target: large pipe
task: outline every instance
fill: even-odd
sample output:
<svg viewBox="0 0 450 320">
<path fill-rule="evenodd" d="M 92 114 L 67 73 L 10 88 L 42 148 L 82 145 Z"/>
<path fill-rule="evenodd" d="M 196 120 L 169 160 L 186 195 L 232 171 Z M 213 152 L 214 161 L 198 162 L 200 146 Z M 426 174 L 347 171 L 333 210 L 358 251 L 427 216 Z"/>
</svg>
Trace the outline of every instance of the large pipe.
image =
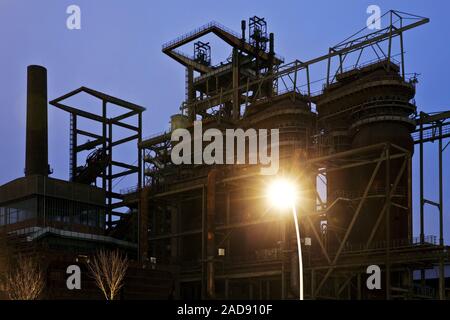
<svg viewBox="0 0 450 320">
<path fill-rule="evenodd" d="M 274 48 L 274 33 L 270 33 L 269 36 L 269 52 L 270 54 L 274 54 L 275 53 Z"/>
<path fill-rule="evenodd" d="M 27 69 L 27 116 L 26 139 L 26 152 L 25 175 L 42 175 L 46 176 L 49 174 L 48 155 L 48 133 L 47 129 L 48 125 L 47 112 L 47 71 L 44 67 L 36 65 L 30 65 Z"/>
<path fill-rule="evenodd" d="M 245 19 L 244 21 L 243 19 L 241 22 L 241 34 L 242 32 L 241 38 L 244 42 L 245 41 L 246 23 Z"/>
</svg>

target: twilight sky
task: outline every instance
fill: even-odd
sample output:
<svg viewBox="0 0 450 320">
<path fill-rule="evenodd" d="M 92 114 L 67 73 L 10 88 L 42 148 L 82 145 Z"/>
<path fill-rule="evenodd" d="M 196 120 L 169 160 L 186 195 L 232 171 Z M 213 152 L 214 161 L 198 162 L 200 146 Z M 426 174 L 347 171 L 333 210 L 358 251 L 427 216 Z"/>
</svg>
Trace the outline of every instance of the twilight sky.
<svg viewBox="0 0 450 320">
<path fill-rule="evenodd" d="M 240 21 L 254 15 L 265 17 L 270 31 L 275 33 L 275 50 L 289 62 L 295 59 L 306 60 L 326 53 L 328 49 L 364 26 L 367 18 L 366 8 L 372 4 L 380 5 L 382 12 L 394 9 L 431 18 L 429 24 L 405 33 L 406 71 L 420 73 L 416 101 L 421 111 L 430 112 L 450 109 L 449 73 L 450 46 L 448 42 L 450 5 L 448 1 L 399 0 L 395 1 L 366 0 L 326 1 L 275 1 L 271 0 L 245 1 L 212 1 L 76 0 L 42 0 L 36 1 L 14 0 L 0 0 L 0 185 L 23 175 L 25 146 L 26 66 L 30 64 L 42 64 L 48 69 L 48 94 L 50 100 L 84 85 L 144 106 L 147 110 L 144 115 L 144 136 L 164 130 L 168 127 L 169 116 L 177 112 L 184 97 L 184 68 L 160 52 L 163 43 L 214 19 L 239 33 Z M 66 113 L 49 107 L 49 161 L 57 178 L 67 179 L 69 163 L 69 119 Z M 437 201 L 437 143 L 426 147 L 426 197 Z M 68 30 L 66 26 L 66 8 L 73 3 L 81 8 L 81 30 Z M 427 207 L 426 234 L 437 234 L 438 211 Z M 448 187 L 445 191 L 445 224 L 450 224 L 450 195 Z M 219 58 L 226 58 L 230 52 L 213 52 L 213 62 L 217 64 Z M 416 164 L 414 176 L 414 194 L 418 195 Z M 444 165 L 444 179 L 447 183 L 450 177 L 448 168 Z M 444 164 L 449 163 L 449 150 L 444 156 Z M 450 238 L 450 228 L 447 228 L 446 243 Z M 418 209 L 413 215 L 417 219 Z"/>
</svg>

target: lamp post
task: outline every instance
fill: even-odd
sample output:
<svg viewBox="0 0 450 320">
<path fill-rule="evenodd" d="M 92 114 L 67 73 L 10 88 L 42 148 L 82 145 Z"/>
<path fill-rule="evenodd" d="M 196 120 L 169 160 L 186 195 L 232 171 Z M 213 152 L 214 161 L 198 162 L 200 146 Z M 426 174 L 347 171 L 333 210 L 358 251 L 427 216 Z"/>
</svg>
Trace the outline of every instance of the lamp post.
<svg viewBox="0 0 450 320">
<path fill-rule="evenodd" d="M 296 207 L 296 203 L 298 196 L 297 189 L 295 185 L 291 182 L 289 180 L 280 178 L 272 182 L 269 186 L 267 191 L 267 195 L 272 205 L 281 209 L 287 209 L 291 210 L 294 221 L 296 233 L 298 254 L 299 272 L 299 300 L 304 300 L 303 279 L 303 267 L 300 232 Z"/>
<path fill-rule="evenodd" d="M 303 268 L 302 253 L 300 237 L 300 232 L 297 213 L 296 208 L 294 203 L 292 206 L 292 211 L 293 217 L 295 224 L 296 233 L 297 241 L 298 256 L 299 270 L 299 300 L 303 300 L 304 298 L 303 293 L 304 295 L 303 280 Z"/>
</svg>

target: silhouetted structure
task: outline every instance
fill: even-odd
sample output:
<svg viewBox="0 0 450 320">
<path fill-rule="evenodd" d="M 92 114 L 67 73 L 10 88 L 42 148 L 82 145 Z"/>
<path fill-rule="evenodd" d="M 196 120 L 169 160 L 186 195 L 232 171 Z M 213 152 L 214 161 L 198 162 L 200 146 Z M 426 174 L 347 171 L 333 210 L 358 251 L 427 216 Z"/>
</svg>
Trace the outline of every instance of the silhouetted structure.
<svg viewBox="0 0 450 320">
<path fill-rule="evenodd" d="M 414 100 L 417 78 L 405 72 L 403 32 L 429 22 L 427 18 L 390 10 L 384 17 L 390 21 L 386 27 L 367 34 L 360 32 L 331 48 L 327 54 L 304 62 L 297 60 L 287 64 L 275 51 L 275 35 L 268 32 L 266 19 L 254 16 L 247 22 L 242 20 L 240 35 L 214 21 L 163 45 L 162 51 L 186 68 L 186 99 L 181 105 L 181 113 L 171 116 L 171 129 L 142 140 L 142 107 L 85 87 L 80 88 L 49 102 L 70 114 L 70 182 L 50 178 L 47 156 L 46 70 L 37 66 L 29 67 L 26 176 L 0 187 L 0 224 L 4 236 L 18 252 L 26 252 L 30 246 L 41 246 L 53 259 L 55 288 L 62 288 L 64 264 L 74 257 L 87 257 L 98 247 L 119 247 L 138 262 L 125 287 L 129 297 L 163 297 L 174 286 L 173 296 L 177 298 L 259 298 L 295 298 L 298 291 L 298 261 L 293 225 L 290 217 L 282 217 L 265 203 L 265 190 L 272 177 L 260 175 L 260 165 L 174 165 L 171 160 L 171 132 L 181 127 L 192 132 L 194 120 L 202 121 L 203 129 L 280 129 L 280 173 L 297 181 L 302 189 L 300 221 L 305 270 L 305 296 L 310 299 L 372 298 L 377 299 L 447 298 L 443 268 L 448 262 L 448 247 L 444 245 L 442 158 L 444 139 L 450 137 L 449 111 L 430 114 L 418 113 Z M 439 201 L 424 198 L 423 144 L 435 141 L 439 143 Z M 412 232 L 412 155 L 416 144 L 420 146 L 420 236 L 416 240 Z M 197 39 L 212 33 L 231 47 L 231 57 L 215 65 L 212 60 L 212 45 Z M 439 209 L 440 241 L 424 233 L 424 205 L 433 205 Z M 102 108 L 99 114 L 68 105 L 65 100 L 84 92 L 100 100 Z M 368 291 L 365 285 L 366 267 L 373 264 L 380 265 L 383 273 L 383 290 Z M 117 159 L 116 146 L 131 143 L 136 162 L 122 162 Z M 440 270 L 437 293 L 425 282 L 424 271 L 436 267 Z M 316 81 L 310 79 L 311 68 L 326 63 L 326 78 Z M 124 177 L 134 179 L 130 189 L 116 190 L 115 181 Z M 100 132 L 80 129 L 80 118 L 100 125 Z M 179 49 L 193 41 L 194 56 L 183 53 Z M 127 131 L 127 136 L 113 137 L 113 126 Z M 112 115 L 107 111 L 112 103 L 123 112 Z M 61 251 L 75 253 L 59 263 L 55 257 L 66 257 Z M 422 272 L 422 281 L 414 281 L 414 271 Z M 366 52 L 375 52 L 375 60 L 364 59 Z M 65 290 L 58 291 L 54 296 L 68 297 Z M 86 161 L 80 165 L 81 153 L 87 153 Z M 80 137 L 92 139 L 80 144 Z"/>
<path fill-rule="evenodd" d="M 300 217 L 301 232 L 306 241 L 303 245 L 305 269 L 305 294 L 308 299 L 331 298 L 382 298 L 393 299 L 446 297 L 443 266 L 448 262 L 448 253 L 443 241 L 442 172 L 442 140 L 448 137 L 449 111 L 432 115 L 418 114 L 414 100 L 416 77 L 405 72 L 403 32 L 429 22 L 427 18 L 390 10 L 384 17 L 390 21 L 385 28 L 366 34 L 360 32 L 331 48 L 328 54 L 305 62 L 299 61 L 283 64 L 283 59 L 275 53 L 274 34 L 268 34 L 266 20 L 253 16 L 249 21 L 249 34 L 246 40 L 246 22 L 242 21 L 241 35 L 213 21 L 164 45 L 162 51 L 186 67 L 186 98 L 181 107 L 182 113 L 172 117 L 170 130 L 143 140 L 140 146 L 144 152 L 146 192 L 150 202 L 140 214 L 149 218 L 149 255 L 156 258 L 158 267 L 172 269 L 177 280 L 177 295 L 182 298 L 295 298 L 298 291 L 298 260 L 293 226 L 290 216 L 283 218 L 269 208 L 264 198 L 266 186 L 271 177 L 260 176 L 258 165 L 172 165 L 170 158 L 172 144 L 170 140 L 171 131 L 178 128 L 193 130 L 193 120 L 201 120 L 204 128 L 280 129 L 281 174 L 288 175 L 301 185 L 303 192 Z M 423 219 L 420 237 L 414 238 L 412 232 L 412 158 L 415 144 L 422 144 L 428 141 L 440 141 L 440 202 L 431 202 L 421 198 L 421 204 L 432 203 L 440 209 L 440 241 L 423 233 Z M 231 47 L 230 58 L 216 65 L 204 64 L 177 49 L 209 33 L 213 33 Z M 413 272 L 436 267 L 441 269 L 437 293 L 422 283 L 413 282 Z M 365 286 L 366 268 L 373 263 L 381 266 L 383 274 L 383 290 L 368 291 Z M 318 82 L 310 80 L 310 69 L 322 62 L 326 65 L 326 77 Z M 368 61 L 365 52 L 376 53 L 375 59 Z M 312 87 L 322 85 L 316 92 Z"/>
<path fill-rule="evenodd" d="M 47 129 L 47 70 L 40 66 L 28 66 L 26 170 L 24 177 L 12 181 L 0 187 L 0 240 L 4 248 L 0 254 L 2 263 L 0 270 L 5 273 L 8 264 L 18 255 L 31 255 L 40 260 L 48 275 L 45 291 L 45 298 L 102 298 L 101 294 L 87 275 L 87 270 L 82 278 L 84 291 L 69 291 L 66 287 L 66 268 L 72 264 L 79 264 L 85 269 L 84 264 L 89 262 L 89 256 L 101 248 L 110 249 L 118 248 L 126 253 L 132 259 L 137 260 L 137 235 L 131 230 L 124 230 L 118 238 L 116 229 L 112 230 L 112 208 L 121 204 L 110 199 L 120 197 L 111 191 L 112 179 L 137 172 L 140 168 L 112 161 L 112 147 L 140 138 L 141 125 L 132 128 L 137 134 L 113 142 L 111 134 L 103 137 L 95 136 L 97 140 L 80 146 L 76 144 L 76 136 L 83 134 L 91 137 L 95 134 L 78 130 L 76 126 L 72 126 L 71 131 L 73 141 L 71 159 L 75 157 L 80 150 L 91 150 L 101 143 L 103 148 L 97 149 L 87 157 L 86 166 L 80 167 L 72 166 L 72 181 L 65 181 L 49 177 Z M 128 299 L 157 298 L 167 298 L 171 292 L 172 282 L 170 274 L 153 270 L 149 263 L 132 262 L 127 277 L 127 282 L 121 296 Z M 102 99 L 105 109 L 107 102 L 123 104 L 133 110 L 128 112 L 127 116 L 141 113 L 145 109 L 89 89 L 82 89 Z M 111 125 L 120 124 L 119 120 L 97 117 L 111 133 Z M 72 122 L 88 113 L 78 109 L 71 109 Z M 112 165 L 122 166 L 128 169 L 125 173 L 112 173 Z M 95 186 L 97 177 L 103 178 L 102 189 Z M 71 107 L 59 104 L 62 109 Z"/>
</svg>

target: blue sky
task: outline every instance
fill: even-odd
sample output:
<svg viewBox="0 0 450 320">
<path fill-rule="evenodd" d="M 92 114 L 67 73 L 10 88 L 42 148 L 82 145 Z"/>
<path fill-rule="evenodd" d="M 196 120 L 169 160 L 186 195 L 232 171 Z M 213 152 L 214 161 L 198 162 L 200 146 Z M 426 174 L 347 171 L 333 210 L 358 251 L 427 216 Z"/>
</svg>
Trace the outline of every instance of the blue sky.
<svg viewBox="0 0 450 320">
<path fill-rule="evenodd" d="M 41 64 L 48 68 L 50 100 L 83 85 L 114 95 L 146 107 L 147 111 L 144 115 L 144 136 L 168 128 L 169 116 L 177 112 L 184 97 L 184 68 L 160 52 L 163 43 L 210 21 L 215 20 L 239 32 L 241 20 L 256 15 L 266 18 L 270 31 L 275 33 L 276 51 L 290 61 L 295 59 L 306 60 L 326 53 L 329 47 L 339 42 L 364 26 L 367 18 L 366 9 L 369 4 L 379 5 L 383 12 L 393 9 L 429 17 L 432 23 L 405 33 L 406 71 L 420 73 L 416 101 L 420 109 L 428 112 L 450 109 L 449 73 L 450 46 L 448 42 L 450 1 L 401 0 L 393 1 L 365 1 L 361 0 L 329 1 L 322 0 L 308 1 L 193 1 L 45 0 L 35 1 L 13 0 L 0 0 L 0 168 L 0 184 L 23 175 L 25 142 L 26 66 L 30 64 Z M 49 161 L 58 178 L 68 179 L 69 156 L 68 135 L 69 119 L 66 114 L 51 107 L 49 113 Z M 426 150 L 427 171 L 426 196 L 437 201 L 437 171 L 432 168 L 438 162 L 433 152 L 437 145 L 429 145 Z M 67 30 L 66 25 L 66 8 L 73 3 L 81 7 L 82 30 Z M 427 213 L 427 234 L 436 234 L 437 213 L 430 209 Z M 447 209 L 450 205 L 449 190 L 445 189 Z M 449 182 L 449 172 L 445 167 L 445 180 Z M 449 164 L 448 150 L 444 158 Z M 450 218 L 446 209 L 446 225 Z M 222 53 L 212 51 L 216 58 Z"/>
</svg>

